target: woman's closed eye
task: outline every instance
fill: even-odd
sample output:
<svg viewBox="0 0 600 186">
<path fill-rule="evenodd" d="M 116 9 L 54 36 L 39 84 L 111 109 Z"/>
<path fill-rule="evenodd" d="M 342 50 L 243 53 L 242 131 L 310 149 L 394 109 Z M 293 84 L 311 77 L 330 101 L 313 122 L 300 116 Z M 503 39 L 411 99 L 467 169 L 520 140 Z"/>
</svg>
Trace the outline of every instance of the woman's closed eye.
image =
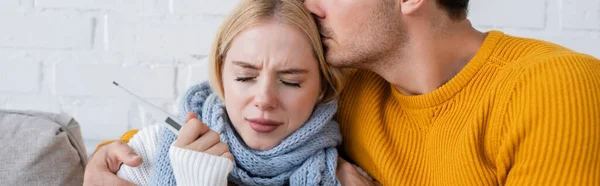
<svg viewBox="0 0 600 186">
<path fill-rule="evenodd" d="M 287 86 L 299 88 L 301 87 L 300 84 L 301 83 L 294 83 L 281 80 L 280 81 L 281 83 Z"/>
<path fill-rule="evenodd" d="M 283 85 L 292 87 L 299 88 L 301 87 L 300 83 L 295 83 L 282 80 L 279 80 Z M 236 76 L 235 81 L 240 82 L 247 82 L 255 79 L 257 77 L 237 77 Z"/>
<path fill-rule="evenodd" d="M 236 76 L 235 81 L 242 82 L 244 82 L 252 80 L 253 80 L 257 77 L 237 77 Z"/>
</svg>

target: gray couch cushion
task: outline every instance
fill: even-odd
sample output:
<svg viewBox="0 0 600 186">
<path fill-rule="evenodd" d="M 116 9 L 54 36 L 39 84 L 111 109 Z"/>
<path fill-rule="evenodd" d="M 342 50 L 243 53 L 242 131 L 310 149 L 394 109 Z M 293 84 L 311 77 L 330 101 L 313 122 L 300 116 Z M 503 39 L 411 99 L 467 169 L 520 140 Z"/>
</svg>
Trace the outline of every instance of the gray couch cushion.
<svg viewBox="0 0 600 186">
<path fill-rule="evenodd" d="M 55 114 L 39 112 L 0 110 L 0 185 L 82 185 L 85 166 L 87 162 L 87 157 L 80 130 L 78 123 L 70 116 L 63 114 Z"/>
</svg>

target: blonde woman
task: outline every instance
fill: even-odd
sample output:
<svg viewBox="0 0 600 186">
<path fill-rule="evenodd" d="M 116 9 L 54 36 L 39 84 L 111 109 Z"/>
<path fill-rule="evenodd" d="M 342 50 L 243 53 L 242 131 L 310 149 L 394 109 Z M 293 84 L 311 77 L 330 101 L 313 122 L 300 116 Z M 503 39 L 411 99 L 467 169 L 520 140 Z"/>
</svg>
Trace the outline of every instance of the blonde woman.
<svg viewBox="0 0 600 186">
<path fill-rule="evenodd" d="M 239 5 L 221 27 L 209 57 L 211 78 L 209 82 L 202 83 L 189 89 L 182 99 L 181 115 L 187 122 L 177 135 L 158 125 L 141 129 L 128 143 L 145 162 L 139 167 L 122 166 L 117 175 L 138 185 L 225 185 L 229 184 L 244 185 L 339 185 L 335 172 L 338 155 L 335 147 L 341 143 L 339 128 L 333 118 L 338 105 L 335 99 L 343 85 L 343 72 L 326 64 L 317 27 L 308 11 L 296 0 L 245 0 Z"/>
</svg>

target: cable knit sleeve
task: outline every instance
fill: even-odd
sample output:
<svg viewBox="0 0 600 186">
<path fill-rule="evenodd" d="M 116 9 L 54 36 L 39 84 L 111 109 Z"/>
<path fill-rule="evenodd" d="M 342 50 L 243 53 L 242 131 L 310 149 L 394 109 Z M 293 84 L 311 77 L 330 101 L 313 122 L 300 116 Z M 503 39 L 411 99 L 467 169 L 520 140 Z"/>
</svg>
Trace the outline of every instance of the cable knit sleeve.
<svg viewBox="0 0 600 186">
<path fill-rule="evenodd" d="M 155 157 L 153 156 L 156 150 L 157 137 L 159 133 L 160 129 L 160 125 L 153 125 L 143 129 L 138 132 L 129 140 L 128 144 L 133 150 L 136 154 L 142 158 L 144 162 L 140 166 L 136 167 L 131 167 L 124 164 L 122 165 L 116 175 L 137 185 L 149 185 L 149 180 L 151 171 Z"/>
<path fill-rule="evenodd" d="M 174 146 L 171 146 L 169 153 L 170 160 L 177 183 L 181 186 L 189 186 L 193 185 L 204 186 L 226 186 L 228 182 L 228 176 L 233 167 L 233 162 L 227 158 L 212 155 L 201 152 L 195 151 Z"/>
</svg>

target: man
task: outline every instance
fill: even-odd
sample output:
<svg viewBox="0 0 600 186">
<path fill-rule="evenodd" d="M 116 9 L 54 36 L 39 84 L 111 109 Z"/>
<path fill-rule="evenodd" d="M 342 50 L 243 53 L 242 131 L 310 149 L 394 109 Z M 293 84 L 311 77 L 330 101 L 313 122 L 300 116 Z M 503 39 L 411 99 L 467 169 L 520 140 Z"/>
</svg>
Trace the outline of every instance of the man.
<svg viewBox="0 0 600 186">
<path fill-rule="evenodd" d="M 337 118 L 344 138 L 343 153 L 347 159 L 363 168 L 377 181 L 385 185 L 589 185 L 600 184 L 600 75 L 600 62 L 596 59 L 547 42 L 510 36 L 498 31 L 482 33 L 474 29 L 466 18 L 467 0 L 305 0 L 305 5 L 314 15 L 320 26 L 328 62 L 335 66 L 353 68 L 348 85 L 342 94 Z M 86 181 L 101 178 L 95 175 L 109 175 L 118 169 L 115 164 L 122 162 L 133 165 L 142 162 L 132 156 L 118 155 L 132 153 L 121 141 L 98 149 L 87 168 Z M 343 184 L 372 184 L 351 165 L 342 161 L 338 169 L 338 177 Z"/>
</svg>

